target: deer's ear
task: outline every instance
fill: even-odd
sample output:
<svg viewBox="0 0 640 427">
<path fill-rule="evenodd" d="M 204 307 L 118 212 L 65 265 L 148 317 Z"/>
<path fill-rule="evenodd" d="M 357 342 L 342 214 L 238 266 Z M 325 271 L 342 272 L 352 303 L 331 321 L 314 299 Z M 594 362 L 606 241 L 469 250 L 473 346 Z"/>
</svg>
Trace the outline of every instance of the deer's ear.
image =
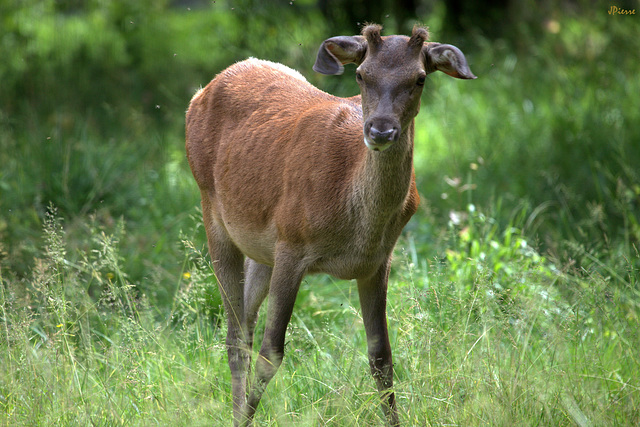
<svg viewBox="0 0 640 427">
<path fill-rule="evenodd" d="M 431 73 L 439 70 L 453 77 L 463 79 L 474 79 L 478 78 L 471 72 L 465 57 L 461 50 L 452 45 L 436 43 L 424 43 L 423 52 L 425 60 L 425 68 L 427 73 Z"/>
<path fill-rule="evenodd" d="M 352 63 L 359 65 L 364 58 L 367 46 L 366 40 L 361 36 L 337 36 L 324 41 L 318 51 L 316 61 L 313 67 L 314 71 L 324 74 L 331 75 L 338 75 L 343 73 L 345 64 Z"/>
</svg>

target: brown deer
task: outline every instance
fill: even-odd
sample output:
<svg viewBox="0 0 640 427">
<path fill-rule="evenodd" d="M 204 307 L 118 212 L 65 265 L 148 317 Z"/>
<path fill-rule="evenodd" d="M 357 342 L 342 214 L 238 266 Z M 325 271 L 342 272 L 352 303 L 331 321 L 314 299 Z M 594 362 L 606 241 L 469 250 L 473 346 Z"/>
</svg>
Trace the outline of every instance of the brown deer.
<svg viewBox="0 0 640 427">
<path fill-rule="evenodd" d="M 380 391 L 387 420 L 392 425 L 399 425 L 393 389 L 393 366 L 386 319 L 386 296 L 391 254 L 403 227 L 417 210 L 419 200 L 413 169 L 414 118 L 418 113 L 426 75 L 438 70 L 457 78 L 474 79 L 462 51 L 451 45 L 427 42 L 428 30 L 416 26 L 411 36 L 381 36 L 381 26 L 371 25 L 364 27 L 361 36 L 340 36 L 327 39 L 321 44 L 313 70 L 332 75 L 342 74 L 344 64 L 354 63 L 361 95 L 344 99 L 327 94 L 308 83 L 300 73 L 280 64 L 254 59 L 238 62 L 220 73 L 192 98 L 186 117 L 186 149 L 190 166 L 201 193 L 203 216 L 209 248 L 229 325 L 226 342 L 232 379 L 234 425 L 250 425 L 262 394 L 283 360 L 285 336 L 301 281 L 307 273 L 327 273 L 342 279 L 356 279 L 367 340 L 370 369 Z M 257 360 L 253 380 L 249 381 L 254 330 L 260 305 L 269 296 L 265 332 Z"/>
</svg>

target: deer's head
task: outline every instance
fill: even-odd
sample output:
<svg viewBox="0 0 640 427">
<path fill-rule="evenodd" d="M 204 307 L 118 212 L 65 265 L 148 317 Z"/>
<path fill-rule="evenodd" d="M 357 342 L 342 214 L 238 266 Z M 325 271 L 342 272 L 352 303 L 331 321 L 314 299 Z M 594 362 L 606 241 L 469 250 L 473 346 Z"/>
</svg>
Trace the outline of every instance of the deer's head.
<svg viewBox="0 0 640 427">
<path fill-rule="evenodd" d="M 318 52 L 314 70 L 324 74 L 342 74 L 345 64 L 353 63 L 357 65 L 356 78 L 361 90 L 362 106 L 364 121 L 364 141 L 367 147 L 375 151 L 383 151 L 397 141 L 418 113 L 420 105 L 420 98 L 427 74 L 439 70 L 453 77 L 464 79 L 476 79 L 467 64 L 464 54 L 456 47 L 451 45 L 427 42 L 429 34 L 426 28 L 415 27 L 411 37 L 403 36 L 381 36 L 381 25 L 367 25 L 360 36 L 340 36 L 329 38 L 323 42 Z"/>
</svg>

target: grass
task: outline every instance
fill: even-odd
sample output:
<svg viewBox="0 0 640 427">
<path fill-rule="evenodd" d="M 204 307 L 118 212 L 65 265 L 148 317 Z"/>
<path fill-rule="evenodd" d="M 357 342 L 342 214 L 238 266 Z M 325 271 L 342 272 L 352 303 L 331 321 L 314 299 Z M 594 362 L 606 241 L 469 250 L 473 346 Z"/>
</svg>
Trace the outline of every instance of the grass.
<svg viewBox="0 0 640 427">
<path fill-rule="evenodd" d="M 389 316 L 396 367 L 396 391 L 404 425 L 633 425 L 640 421 L 640 401 L 637 284 L 629 282 L 613 290 L 610 277 L 586 276 L 555 266 L 527 245 L 515 222 L 507 229 L 489 225 L 489 219 L 472 208 L 463 223 L 450 225 L 450 250 L 445 259 L 414 263 L 410 235 L 398 246 L 389 295 Z M 187 240 L 183 241 L 184 268 L 170 315 L 164 316 L 127 280 L 118 246 L 124 227 L 117 227 L 113 234 L 89 225 L 91 248 L 71 255 L 61 218 L 50 207 L 43 233 L 44 245 L 29 277 L 21 279 L 1 270 L 0 424 L 7 425 L 228 425 L 231 412 L 230 381 L 224 345 L 224 322 L 219 322 L 215 311 L 204 310 L 211 305 L 211 269 L 201 250 Z M 269 387 L 257 415 L 258 425 L 382 425 L 374 384 L 368 373 L 364 334 L 354 285 L 319 275 L 305 279 L 288 333 L 284 365 Z M 624 281 L 636 280 L 631 272 Z"/>
</svg>

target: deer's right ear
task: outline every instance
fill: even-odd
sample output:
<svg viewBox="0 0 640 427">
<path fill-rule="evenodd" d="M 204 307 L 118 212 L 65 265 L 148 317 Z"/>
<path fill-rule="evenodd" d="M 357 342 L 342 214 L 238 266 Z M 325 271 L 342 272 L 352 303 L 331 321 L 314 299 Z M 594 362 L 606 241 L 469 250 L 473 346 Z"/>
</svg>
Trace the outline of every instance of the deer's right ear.
<svg viewBox="0 0 640 427">
<path fill-rule="evenodd" d="M 313 67 L 314 71 L 324 74 L 331 75 L 338 75 L 343 73 L 344 69 L 343 64 L 353 63 L 359 65 L 364 58 L 366 51 L 367 44 L 365 38 L 361 36 L 338 36 L 325 40 L 322 44 L 319 49 L 315 63 Z"/>
<path fill-rule="evenodd" d="M 452 45 L 430 42 L 424 44 L 422 51 L 424 55 L 426 72 L 431 73 L 439 70 L 453 77 L 461 79 L 476 79 L 477 77 L 471 71 L 464 55 L 457 47 Z"/>
</svg>

